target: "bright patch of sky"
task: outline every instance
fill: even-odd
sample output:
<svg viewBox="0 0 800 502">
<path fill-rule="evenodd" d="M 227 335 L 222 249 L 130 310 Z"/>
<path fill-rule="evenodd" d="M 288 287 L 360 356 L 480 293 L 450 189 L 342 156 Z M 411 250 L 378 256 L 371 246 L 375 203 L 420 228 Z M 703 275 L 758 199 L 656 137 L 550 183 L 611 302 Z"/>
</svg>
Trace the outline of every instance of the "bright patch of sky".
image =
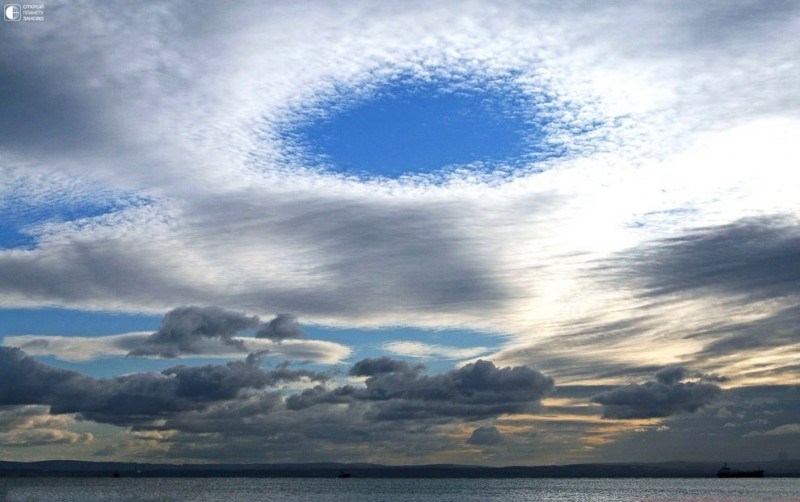
<svg viewBox="0 0 800 502">
<path fill-rule="evenodd" d="M 562 149 L 546 144 L 549 121 L 531 105 L 531 101 L 509 86 L 489 86 L 483 89 L 479 83 L 467 87 L 456 82 L 441 81 L 421 84 L 412 80 L 401 79 L 361 98 L 334 98 L 323 107 L 328 111 L 321 116 L 312 116 L 286 131 L 284 139 L 308 161 L 333 171 L 363 177 L 388 177 L 429 173 L 460 167 L 487 170 L 507 166 L 516 167 L 525 160 L 558 156 Z"/>
</svg>

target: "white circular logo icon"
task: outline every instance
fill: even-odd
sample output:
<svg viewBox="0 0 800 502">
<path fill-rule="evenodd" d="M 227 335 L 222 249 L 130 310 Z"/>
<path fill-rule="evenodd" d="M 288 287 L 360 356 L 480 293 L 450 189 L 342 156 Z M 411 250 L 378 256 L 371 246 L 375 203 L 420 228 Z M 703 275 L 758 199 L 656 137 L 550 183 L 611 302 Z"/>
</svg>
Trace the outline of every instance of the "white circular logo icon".
<svg viewBox="0 0 800 502">
<path fill-rule="evenodd" d="M 4 16 L 5 20 L 10 21 L 19 21 L 21 16 L 21 9 L 20 5 L 14 4 L 9 4 L 4 6 Z"/>
</svg>

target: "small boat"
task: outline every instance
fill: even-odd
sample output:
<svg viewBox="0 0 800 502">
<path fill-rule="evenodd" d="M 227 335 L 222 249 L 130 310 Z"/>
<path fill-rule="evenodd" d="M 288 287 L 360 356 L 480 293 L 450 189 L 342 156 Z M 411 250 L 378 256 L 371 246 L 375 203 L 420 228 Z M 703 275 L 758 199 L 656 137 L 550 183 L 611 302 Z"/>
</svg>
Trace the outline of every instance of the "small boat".
<svg viewBox="0 0 800 502">
<path fill-rule="evenodd" d="M 749 471 L 742 471 L 733 469 L 725 463 L 718 471 L 716 475 L 719 478 L 764 478 L 764 471 L 759 468 L 757 470 Z"/>
<path fill-rule="evenodd" d="M 347 472 L 344 471 L 340 471 L 338 474 L 338 478 L 350 478 L 351 476 L 351 474 Z"/>
</svg>

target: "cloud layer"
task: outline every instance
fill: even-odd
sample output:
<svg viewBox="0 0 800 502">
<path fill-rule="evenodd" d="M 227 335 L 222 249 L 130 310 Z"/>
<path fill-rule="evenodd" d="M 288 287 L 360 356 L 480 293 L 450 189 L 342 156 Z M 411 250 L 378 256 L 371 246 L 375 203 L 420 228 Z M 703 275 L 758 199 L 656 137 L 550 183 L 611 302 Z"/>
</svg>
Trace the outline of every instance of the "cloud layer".
<svg viewBox="0 0 800 502">
<path fill-rule="evenodd" d="M 553 390 L 553 380 L 528 367 L 499 368 L 490 362 L 481 361 L 438 375 L 424 375 L 422 367 L 387 358 L 361 360 L 351 367 L 350 376 L 367 378 L 363 385 L 330 385 L 332 374 L 289 368 L 286 364 L 268 371 L 260 368 L 260 358 L 253 354 L 245 360 L 216 365 L 190 366 L 178 365 L 156 373 L 137 373 L 111 378 L 92 378 L 74 371 L 56 368 L 37 361 L 16 348 L 0 347 L 0 377 L 18 384 L 0 389 L 0 406 L 17 406 L 1 416 L 17 434 L 6 441 L 79 441 L 82 437 L 66 430 L 59 436 L 53 431 L 21 433 L 34 427 L 20 426 L 29 412 L 52 417 L 75 415 L 85 420 L 131 428 L 135 431 L 156 433 L 161 442 L 180 451 L 182 437 L 194 451 L 193 458 L 202 458 L 203 442 L 195 443 L 197 434 L 212 438 L 212 444 L 205 446 L 221 457 L 226 456 L 225 448 L 244 438 L 279 452 L 287 445 L 284 441 L 339 444 L 352 449 L 366 439 L 383 448 L 398 435 L 420 431 L 444 447 L 433 428 L 536 409 L 542 398 Z M 306 390 L 292 394 L 297 385 L 306 386 Z M 245 454 L 257 455 L 250 445 Z M 50 419 L 37 419 L 44 426 Z M 214 436 L 223 442 L 216 446 Z"/>
<path fill-rule="evenodd" d="M 146 423 L 158 409 L 168 425 L 133 432 L 168 434 L 175 457 L 212 458 L 249 446 L 225 431 L 272 430 L 273 451 L 289 454 L 302 436 L 329 445 L 366 435 L 400 458 L 411 449 L 471 448 L 498 427 L 510 453 L 521 436 L 510 424 L 488 424 L 500 414 L 526 414 L 552 395 L 553 381 L 589 389 L 567 407 L 583 421 L 575 437 L 593 438 L 569 451 L 577 459 L 606 436 L 585 424 L 600 403 L 608 426 L 650 427 L 635 420 L 701 420 L 722 396 L 721 383 L 731 388 L 789 384 L 798 380 L 799 185 L 800 87 L 800 6 L 793 2 L 600 3 L 490 2 L 309 2 L 241 2 L 225 10 L 212 3 L 144 2 L 134 10 L 97 3 L 47 5 L 47 21 L 0 30 L 0 75 L 6 98 L 0 102 L 0 304 L 4 308 L 64 308 L 101 312 L 167 313 L 158 331 L 91 338 L 8 333 L 2 351 L 7 376 L 26 375 L 21 388 L 0 390 L 8 406 L 50 406 L 53 413 L 80 413 L 114 424 Z M 297 147 L 304 141 L 286 134 L 384 96 L 392 86 L 497 97 L 524 118 L 531 151 L 513 166 L 470 164 L 395 179 L 347 176 Z M 45 365 L 30 355 L 85 362 L 98 357 L 227 357 L 241 361 L 100 379 Z M 359 348 L 371 352 L 340 380 L 307 384 L 311 374 L 284 381 L 304 388 L 284 396 L 274 387 L 278 376 L 243 358 L 261 352 L 284 359 L 337 365 Z M 430 340 L 365 340 L 362 347 L 305 338 L 297 318 L 318 328 L 431 328 Z M 384 354 L 458 360 L 459 367 L 431 375 L 403 360 L 380 358 Z M 7 441 L 72 441 L 65 424 Z M 460 329 L 489 334 L 488 349 L 461 342 Z M 753 431 L 762 439 L 799 421 L 788 419 Z M 540 452 L 570 439 L 538 435 Z M 435 429 L 478 419 L 488 422 L 459 429 Z M 408 439 L 410 417 L 421 421 L 416 439 Z M 321 427 L 323 417 L 342 438 Z M 652 434 L 677 434 L 674 426 Z M 693 369 L 661 371 L 666 365 Z"/>
</svg>

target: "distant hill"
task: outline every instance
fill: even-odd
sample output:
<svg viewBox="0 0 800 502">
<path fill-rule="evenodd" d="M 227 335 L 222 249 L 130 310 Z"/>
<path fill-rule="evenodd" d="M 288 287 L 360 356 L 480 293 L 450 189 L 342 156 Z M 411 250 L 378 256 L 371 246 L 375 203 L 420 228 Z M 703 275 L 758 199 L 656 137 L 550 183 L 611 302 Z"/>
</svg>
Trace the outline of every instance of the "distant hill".
<svg viewBox="0 0 800 502">
<path fill-rule="evenodd" d="M 349 473 L 354 478 L 448 478 L 471 477 L 494 478 L 588 478 L 613 477 L 617 478 L 644 477 L 713 477 L 723 462 L 677 462 L 649 463 L 581 464 L 563 465 L 491 467 L 447 464 L 390 466 L 375 464 L 315 463 L 289 464 L 159 464 L 69 461 L 54 460 L 38 462 L 0 462 L 0 477 L 44 477 L 48 476 L 87 477 L 99 477 L 112 476 L 116 473 L 123 477 L 335 477 L 342 471 Z M 767 477 L 800 477 L 800 460 L 753 462 L 732 463 L 732 467 L 744 470 L 760 467 L 764 469 Z"/>
</svg>

